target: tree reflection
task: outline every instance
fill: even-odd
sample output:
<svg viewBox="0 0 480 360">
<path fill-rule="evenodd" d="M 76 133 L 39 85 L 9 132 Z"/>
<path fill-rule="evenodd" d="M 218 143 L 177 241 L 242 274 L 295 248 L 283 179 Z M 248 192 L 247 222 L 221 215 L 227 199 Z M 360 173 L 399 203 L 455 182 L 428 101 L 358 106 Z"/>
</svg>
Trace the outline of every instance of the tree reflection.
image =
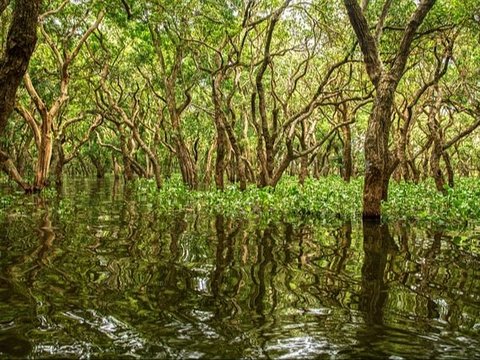
<svg viewBox="0 0 480 360">
<path fill-rule="evenodd" d="M 372 221 L 364 221 L 363 226 L 363 240 L 364 260 L 361 272 L 361 287 L 359 303 L 359 309 L 363 315 L 365 323 L 365 327 L 360 328 L 357 338 L 360 343 L 362 348 L 368 349 L 369 353 L 376 350 L 371 348 L 374 343 L 381 338 L 383 332 L 385 304 L 388 298 L 388 287 L 385 280 L 388 260 L 389 255 L 393 254 L 397 251 L 397 247 L 390 232 L 388 224 Z"/>
<path fill-rule="evenodd" d="M 363 225 L 363 238 L 364 260 L 362 268 L 362 289 L 360 297 L 359 309 L 365 313 L 366 323 L 383 324 L 383 311 L 385 303 L 387 299 L 387 290 L 385 282 L 385 271 L 387 263 L 387 256 L 393 242 L 389 229 L 387 224 L 381 224 L 369 221 L 365 221 Z"/>
</svg>

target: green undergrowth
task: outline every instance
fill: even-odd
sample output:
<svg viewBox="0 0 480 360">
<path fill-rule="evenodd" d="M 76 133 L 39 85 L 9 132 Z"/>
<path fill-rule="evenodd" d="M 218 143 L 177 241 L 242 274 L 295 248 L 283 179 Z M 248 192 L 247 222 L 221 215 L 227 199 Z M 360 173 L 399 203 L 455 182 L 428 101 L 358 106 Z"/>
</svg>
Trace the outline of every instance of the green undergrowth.
<svg viewBox="0 0 480 360">
<path fill-rule="evenodd" d="M 258 188 L 252 184 L 246 191 L 240 191 L 236 185 L 228 185 L 224 191 L 218 191 L 214 189 L 193 191 L 186 188 L 179 177 L 175 176 L 166 182 L 162 190 L 157 190 L 152 180 L 137 180 L 127 185 L 129 194 L 141 204 L 147 206 L 157 213 L 172 213 L 180 211 L 198 212 L 208 215 L 222 214 L 228 217 L 243 218 L 264 223 L 272 221 L 311 222 L 332 225 L 340 224 L 346 221 L 361 221 L 363 178 L 357 178 L 348 183 L 337 177 L 330 177 L 318 179 L 308 179 L 301 186 L 295 178 L 286 177 L 274 188 Z M 389 191 L 389 200 L 383 204 L 383 220 L 391 222 L 404 221 L 421 224 L 455 228 L 469 226 L 480 227 L 480 180 L 476 178 L 459 178 L 454 189 L 448 189 L 446 195 L 437 192 L 432 180 L 417 184 L 401 182 L 392 182 Z M 0 217 L 25 202 L 33 201 L 18 194 L 1 194 L 0 199 Z M 44 200 L 51 201 L 59 196 L 54 188 L 43 191 L 41 196 Z"/>
<path fill-rule="evenodd" d="M 313 219 L 327 224 L 340 223 L 346 220 L 361 220 L 363 178 L 359 178 L 347 183 L 336 177 L 318 179 L 307 179 L 304 185 L 300 185 L 296 179 L 286 177 L 274 188 L 258 188 L 250 185 L 246 191 L 241 191 L 234 185 L 228 185 L 224 191 L 211 190 L 189 191 L 177 177 L 167 182 L 161 190 L 156 189 L 153 182 L 144 180 L 133 183 L 137 199 L 149 202 L 155 210 L 160 212 L 185 211 L 199 211 L 211 214 L 222 214 L 226 216 L 251 218 L 261 220 L 290 220 Z M 383 204 L 383 219 L 390 221 L 413 221 L 423 223 L 434 223 L 440 226 L 453 226 L 480 225 L 480 188 L 478 179 L 458 179 L 455 189 L 449 189 L 445 196 L 436 191 L 433 182 L 428 181 L 420 184 L 401 183 L 392 182 L 390 186 L 389 200 Z"/>
<path fill-rule="evenodd" d="M 418 184 L 406 183 L 392 183 L 389 192 L 389 201 L 383 204 L 384 217 L 389 220 L 412 220 L 424 222 L 431 222 L 441 225 L 480 225 L 480 179 L 476 178 L 461 178 L 457 180 L 454 188 L 447 188 L 447 193 L 444 195 L 437 191 L 432 180 Z"/>
</svg>

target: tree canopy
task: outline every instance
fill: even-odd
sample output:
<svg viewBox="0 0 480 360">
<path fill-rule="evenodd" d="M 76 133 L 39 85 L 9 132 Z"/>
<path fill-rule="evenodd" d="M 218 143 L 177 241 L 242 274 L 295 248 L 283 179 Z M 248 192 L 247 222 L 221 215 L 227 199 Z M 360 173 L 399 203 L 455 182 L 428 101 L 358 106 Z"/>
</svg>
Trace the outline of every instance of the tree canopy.
<svg viewBox="0 0 480 360">
<path fill-rule="evenodd" d="M 100 0 L 44 1 L 39 11 L 38 42 L 27 70 L 25 56 L 15 78 L 23 79 L 11 112 L 0 107 L 1 163 L 6 173 L 26 191 L 40 191 L 53 180 L 60 184 L 64 173 L 102 176 L 111 171 L 129 181 L 137 177 L 154 178 L 158 188 L 176 172 L 191 190 L 214 186 L 223 190 L 226 182 L 237 183 L 241 190 L 252 184 L 275 187 L 283 175 L 296 175 L 301 183 L 309 176 L 339 175 L 349 182 L 351 177 L 365 175 L 364 214 L 379 215 L 381 201 L 387 199 L 389 179 L 417 182 L 432 176 L 440 192 L 454 185 L 454 177 L 479 175 L 480 75 L 479 69 L 480 11 L 479 1 L 346 0 L 342 2 L 327 0 L 224 0 L 220 1 Z M 31 7 L 40 2 L 0 1 L 2 64 L 8 63 L 19 10 L 36 17 Z M 7 64 L 0 66 L 0 90 L 9 92 L 7 104 L 18 84 L 3 75 Z M 21 45 L 27 55 L 34 39 L 25 28 L 21 35 L 32 41 Z"/>
</svg>

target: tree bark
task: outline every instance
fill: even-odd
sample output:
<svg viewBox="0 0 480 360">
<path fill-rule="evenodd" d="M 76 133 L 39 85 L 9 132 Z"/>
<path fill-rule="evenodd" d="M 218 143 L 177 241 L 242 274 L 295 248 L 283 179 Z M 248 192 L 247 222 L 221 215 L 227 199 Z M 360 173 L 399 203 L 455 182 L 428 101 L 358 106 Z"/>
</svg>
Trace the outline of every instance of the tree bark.
<svg viewBox="0 0 480 360">
<path fill-rule="evenodd" d="M 433 142 L 433 145 L 430 158 L 430 168 L 431 174 L 435 182 L 436 187 L 439 192 L 446 193 L 444 176 L 440 166 L 440 161 L 442 157 L 443 149 L 443 137 L 441 131 L 439 122 L 437 118 L 441 108 L 442 97 L 439 91 L 438 86 L 435 87 L 436 97 L 437 95 L 434 105 L 432 106 L 428 115 L 428 126 L 430 131 L 430 135 Z"/>
<path fill-rule="evenodd" d="M 8 155 L 8 154 L 0 150 L 0 166 L 2 170 L 22 188 L 26 192 L 31 192 L 31 187 L 22 177 L 17 170 L 13 162 Z"/>
<path fill-rule="evenodd" d="M 55 182 L 57 186 L 58 186 L 62 185 L 63 181 L 63 171 L 65 163 L 65 155 L 61 141 L 61 139 L 57 139 L 55 142 L 54 147 L 54 172 Z"/>
<path fill-rule="evenodd" d="M 43 119 L 41 127 L 41 141 L 40 146 L 38 149 L 38 157 L 35 170 L 35 176 L 33 188 L 34 188 L 34 192 L 39 192 L 48 185 L 48 178 L 52 156 L 53 146 L 52 119 L 50 115 L 48 115 Z"/>
<path fill-rule="evenodd" d="M 16 92 L 19 85 L 27 69 L 30 58 L 34 50 L 37 39 L 36 33 L 40 6 L 42 2 L 41 0 L 16 0 L 12 22 L 7 36 L 6 47 L 3 57 L 0 60 L 0 135 L 2 135 L 7 124 L 7 120 L 14 108 Z M 2 13 L 8 2 L 2 1 Z"/>
<path fill-rule="evenodd" d="M 364 146 L 365 156 L 365 177 L 363 197 L 363 218 L 377 219 L 381 217 L 381 201 L 388 192 L 389 174 L 389 164 L 388 143 L 390 132 L 394 95 L 408 59 L 410 48 L 415 36 L 416 31 L 434 4 L 436 0 L 421 0 L 406 27 L 392 66 L 389 70 L 385 69 L 377 48 L 378 39 L 373 36 L 363 10 L 356 0 L 344 0 L 344 4 L 364 57 L 364 61 L 367 73 L 376 90 L 376 94 L 372 112 L 369 118 Z"/>
<path fill-rule="evenodd" d="M 455 187 L 454 186 L 454 173 L 450 158 L 450 156 L 448 152 L 444 151 L 442 155 L 446 168 L 447 173 L 448 185 L 451 188 Z"/>
<path fill-rule="evenodd" d="M 222 73 L 220 72 L 213 77 L 212 84 L 212 98 L 214 106 L 214 121 L 217 134 L 216 139 L 216 151 L 215 174 L 215 180 L 216 188 L 220 190 L 224 190 L 224 174 L 226 167 L 226 163 L 225 156 L 227 144 L 227 138 L 225 126 L 225 118 L 221 106 L 221 100 L 220 85 L 222 81 Z"/>
<path fill-rule="evenodd" d="M 343 157 L 343 178 L 345 182 L 350 182 L 352 174 L 353 163 L 352 156 L 352 143 L 351 130 L 350 125 L 346 125 L 340 128 L 342 136 L 343 144 L 342 159 Z M 348 108 L 344 103 L 341 109 L 342 121 L 347 123 L 348 119 Z"/>
</svg>

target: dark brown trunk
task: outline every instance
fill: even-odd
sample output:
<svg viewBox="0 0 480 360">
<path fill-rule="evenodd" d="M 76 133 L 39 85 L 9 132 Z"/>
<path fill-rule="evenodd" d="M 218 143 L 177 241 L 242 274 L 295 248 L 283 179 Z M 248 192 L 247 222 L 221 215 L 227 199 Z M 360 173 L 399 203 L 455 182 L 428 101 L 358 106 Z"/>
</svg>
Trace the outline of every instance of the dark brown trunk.
<svg viewBox="0 0 480 360">
<path fill-rule="evenodd" d="M 216 151 L 215 174 L 215 180 L 216 188 L 220 190 L 224 190 L 224 175 L 226 168 L 226 159 L 225 159 L 227 143 L 227 139 L 225 127 L 225 120 L 221 106 L 221 94 L 219 89 L 222 79 L 221 73 L 219 73 L 212 82 L 212 98 L 214 106 L 214 121 L 217 134 L 216 137 Z"/>
<path fill-rule="evenodd" d="M 65 163 L 65 155 L 63 149 L 63 147 L 59 139 L 55 144 L 54 149 L 54 153 L 55 165 L 54 169 L 55 181 L 56 185 L 61 185 L 63 181 L 63 171 Z"/>
<path fill-rule="evenodd" d="M 300 158 L 300 166 L 299 183 L 303 185 L 308 175 L 308 156 L 306 155 Z"/>
<path fill-rule="evenodd" d="M 443 154 L 443 138 L 440 127 L 440 124 L 437 118 L 441 108 L 442 98 L 437 85 L 434 92 L 436 95 L 435 104 L 430 108 L 428 119 L 428 126 L 430 131 L 430 135 L 433 142 L 433 145 L 430 158 L 430 171 L 435 183 L 436 187 L 439 192 L 446 193 L 444 176 L 440 166 L 440 161 Z"/>
<path fill-rule="evenodd" d="M 123 161 L 124 173 L 124 177 L 126 181 L 132 181 L 134 178 L 134 173 L 131 162 L 127 156 L 123 155 L 122 157 Z"/>
<path fill-rule="evenodd" d="M 102 160 L 101 156 L 93 155 L 89 155 L 89 157 L 96 170 L 96 177 L 99 179 L 103 179 L 105 175 L 105 164 Z"/>
<path fill-rule="evenodd" d="M 350 182 L 352 174 L 352 147 L 351 130 L 349 125 L 342 127 L 343 141 L 343 178 L 346 182 Z"/>
<path fill-rule="evenodd" d="M 169 96 L 169 111 L 174 134 L 172 137 L 175 147 L 175 154 L 179 163 L 183 181 L 190 189 L 197 189 L 198 187 L 197 171 L 195 162 L 183 138 L 180 123 L 180 116 L 176 107 L 174 96 L 172 94 L 173 90 L 170 89 Z"/>
<path fill-rule="evenodd" d="M 388 163 L 388 144 L 392 109 L 394 94 L 405 68 L 409 55 L 410 48 L 419 27 L 434 4 L 436 0 L 420 0 L 416 9 L 411 16 L 406 26 L 392 64 L 390 70 L 386 71 L 377 47 L 381 30 L 372 35 L 370 27 L 362 9 L 356 0 L 343 0 L 351 24 L 354 30 L 362 52 L 367 73 L 376 90 L 374 105 L 368 122 L 365 143 L 365 178 L 363 198 L 363 218 L 379 219 L 381 215 L 381 202 L 388 188 L 388 181 L 386 172 Z M 388 11 L 384 11 L 379 20 L 379 25 L 384 21 Z"/>
<path fill-rule="evenodd" d="M 14 108 L 15 102 L 16 91 L 27 69 L 30 58 L 34 50 L 37 39 L 36 33 L 39 11 L 42 0 L 17 0 L 14 7 L 12 22 L 7 36 L 6 47 L 2 58 L 0 58 L 0 135 L 2 135 L 6 127 L 8 118 Z"/>
<path fill-rule="evenodd" d="M 176 134 L 174 137 L 176 153 L 177 157 L 179 163 L 183 181 L 190 189 L 197 189 L 198 185 L 197 176 L 196 166 L 192 158 L 189 150 L 180 134 Z"/>
<path fill-rule="evenodd" d="M 380 218 L 381 214 L 381 202 L 387 193 L 389 177 L 388 170 L 388 156 L 386 139 L 388 139 L 394 93 L 397 83 L 388 78 L 384 79 L 382 78 L 377 88 L 377 93 L 371 115 L 369 119 L 365 141 L 365 178 L 363 198 L 363 218 Z"/>
<path fill-rule="evenodd" d="M 442 155 L 438 148 L 434 146 L 434 147 L 431 154 L 430 161 L 430 168 L 431 174 L 435 182 L 436 187 L 439 192 L 446 193 L 444 176 L 440 166 L 440 159 Z"/>
<path fill-rule="evenodd" d="M 247 182 L 246 169 L 245 160 L 242 158 L 245 156 L 243 147 L 239 143 L 232 127 L 230 123 L 227 120 L 225 123 L 225 129 L 236 159 L 238 174 L 238 178 L 240 185 L 240 190 L 245 190 Z"/>
<path fill-rule="evenodd" d="M 453 188 L 454 186 L 454 173 L 450 158 L 450 155 L 447 153 L 449 152 L 444 151 L 442 155 L 445 163 L 447 174 L 448 184 L 450 188 Z"/>
<path fill-rule="evenodd" d="M 414 160 L 413 159 L 408 161 L 408 165 L 412 173 L 412 178 L 414 182 L 414 183 L 418 184 L 420 180 L 420 172 L 416 165 Z"/>
</svg>

